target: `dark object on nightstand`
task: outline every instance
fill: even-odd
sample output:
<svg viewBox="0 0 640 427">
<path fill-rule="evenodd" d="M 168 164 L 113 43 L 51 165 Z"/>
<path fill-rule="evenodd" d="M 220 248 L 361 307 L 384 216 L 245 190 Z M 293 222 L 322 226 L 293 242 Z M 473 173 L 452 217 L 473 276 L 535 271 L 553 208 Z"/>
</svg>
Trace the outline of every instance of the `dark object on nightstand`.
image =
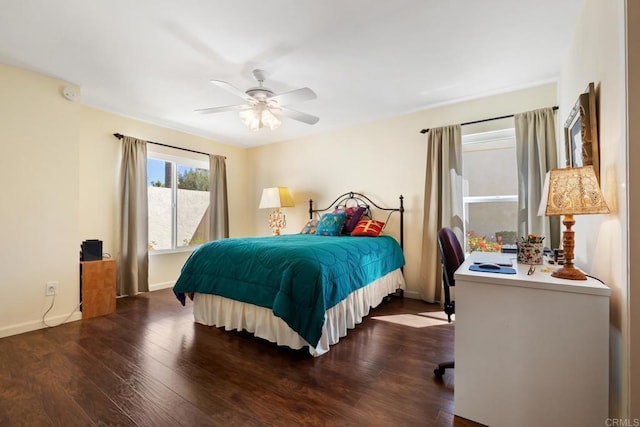
<svg viewBox="0 0 640 427">
<path fill-rule="evenodd" d="M 444 310 L 448 317 L 448 321 L 451 322 L 451 315 L 455 313 L 455 301 L 451 301 L 450 291 L 450 287 L 455 286 L 454 273 L 464 261 L 464 253 L 458 239 L 455 234 L 451 229 L 444 227 L 438 233 L 438 244 L 440 252 L 443 272 L 443 286 L 445 299 Z M 442 378 L 446 369 L 454 368 L 454 361 L 447 361 L 439 364 L 434 370 L 434 375 L 438 378 Z"/>
<path fill-rule="evenodd" d="M 103 244 L 101 240 L 93 239 L 83 241 L 81 248 L 81 261 L 93 261 L 102 260 L 103 256 L 102 247 Z"/>
</svg>

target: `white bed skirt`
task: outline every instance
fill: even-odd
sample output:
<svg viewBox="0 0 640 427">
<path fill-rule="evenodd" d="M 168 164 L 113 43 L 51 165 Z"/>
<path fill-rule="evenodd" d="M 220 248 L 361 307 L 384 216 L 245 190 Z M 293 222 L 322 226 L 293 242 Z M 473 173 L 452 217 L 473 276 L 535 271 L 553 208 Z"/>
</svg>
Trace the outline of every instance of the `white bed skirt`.
<svg viewBox="0 0 640 427">
<path fill-rule="evenodd" d="M 281 319 L 273 315 L 271 309 L 233 300 L 215 295 L 196 293 L 193 300 L 194 318 L 196 322 L 209 326 L 223 327 L 227 330 L 245 330 L 259 337 L 274 343 L 296 349 L 308 346 L 310 354 L 314 356 L 319 356 L 329 351 L 331 345 L 337 344 L 340 338 L 346 336 L 347 330 L 355 328 L 369 312 L 371 308 L 380 304 L 385 297 L 399 289 L 405 289 L 406 285 L 401 270 L 397 269 L 364 287 L 353 292 L 345 300 L 326 311 L 326 319 L 320 340 L 315 348 L 308 343 Z"/>
</svg>

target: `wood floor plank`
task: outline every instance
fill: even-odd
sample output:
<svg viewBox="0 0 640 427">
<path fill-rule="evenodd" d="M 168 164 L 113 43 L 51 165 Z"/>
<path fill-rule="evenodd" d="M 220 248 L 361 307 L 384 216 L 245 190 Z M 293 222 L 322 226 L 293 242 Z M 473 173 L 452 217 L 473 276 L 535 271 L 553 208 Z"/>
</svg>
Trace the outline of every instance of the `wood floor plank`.
<svg viewBox="0 0 640 427">
<path fill-rule="evenodd" d="M 4 426 L 17 425 L 47 425 L 51 423 L 51 419 L 47 416 L 44 403 L 41 399 L 42 394 L 39 392 L 42 388 L 34 382 L 28 381 L 21 381 L 4 374 L 0 375 L 0 425 Z"/>
<path fill-rule="evenodd" d="M 329 426 L 473 426 L 477 424 L 453 416 L 454 371 L 447 371 L 443 380 L 435 379 L 432 372 L 436 364 L 453 358 L 454 325 L 448 325 L 414 327 L 373 318 L 399 314 L 408 315 L 441 310 L 437 305 L 396 297 L 377 308 L 325 355 L 313 359 L 306 350 L 298 351 L 280 347 L 243 332 L 231 332 L 194 323 L 191 305 L 183 308 L 169 289 L 117 300 L 116 313 L 16 336 L 0 339 L 0 425 L 43 425 L 264 426 L 318 425 Z"/>
<path fill-rule="evenodd" d="M 12 371 L 14 379 L 19 377 L 23 380 L 17 386 L 15 391 L 22 397 L 19 404 L 15 404 L 16 398 L 2 399 L 3 403 L 10 402 L 13 414 L 8 420 L 15 420 L 8 424 L 0 423 L 0 425 L 12 425 L 17 420 L 22 420 L 19 425 L 93 425 L 93 418 L 89 415 L 92 405 L 102 399 L 102 404 L 97 405 L 102 412 L 102 419 L 118 421 L 120 425 L 134 425 L 131 421 L 101 393 L 94 387 L 89 378 L 82 374 L 74 375 L 73 367 L 61 359 L 55 345 L 51 345 L 43 336 L 44 331 L 37 331 L 17 337 L 14 346 L 1 346 L 6 350 L 15 352 L 10 358 L 16 365 Z M 90 397 L 83 404 L 77 400 L 77 396 Z M 5 350 L 0 356 L 4 360 L 7 355 Z M 4 392 L 11 388 L 3 387 Z M 41 357 L 35 357 L 39 352 Z"/>
<path fill-rule="evenodd" d="M 173 418 L 179 420 L 179 424 L 188 426 L 197 425 L 206 425 L 212 423 L 212 419 L 195 405 L 171 389 L 171 384 L 165 384 L 158 375 L 158 370 L 166 367 L 162 366 L 155 360 L 131 345 L 122 340 L 109 340 L 104 334 L 97 334 L 82 341 L 83 350 L 96 357 L 102 355 L 101 360 L 106 367 L 114 372 L 117 372 L 119 377 L 147 399 L 162 408 L 171 408 L 170 413 Z"/>
<path fill-rule="evenodd" d="M 98 388 L 130 418 L 139 425 L 181 425 L 179 420 L 173 417 L 167 409 L 153 401 L 154 395 L 147 389 L 140 391 L 140 383 L 145 381 L 139 377 L 133 378 L 127 374 L 131 372 L 131 368 L 123 364 L 113 369 L 115 363 L 111 361 L 119 356 L 110 351 L 105 351 L 100 354 L 95 354 L 86 350 L 82 344 L 71 342 L 65 344 L 62 350 L 64 356 L 78 369 L 85 373 Z"/>
</svg>

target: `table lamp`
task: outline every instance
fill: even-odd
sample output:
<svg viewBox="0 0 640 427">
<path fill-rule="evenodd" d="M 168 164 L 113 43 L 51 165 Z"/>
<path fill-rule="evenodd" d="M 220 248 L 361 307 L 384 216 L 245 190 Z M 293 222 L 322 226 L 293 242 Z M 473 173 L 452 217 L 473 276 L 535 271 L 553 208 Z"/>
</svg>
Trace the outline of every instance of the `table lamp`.
<svg viewBox="0 0 640 427">
<path fill-rule="evenodd" d="M 265 188 L 263 190 L 259 206 L 260 209 L 273 208 L 273 210 L 270 214 L 268 223 L 274 236 L 280 235 L 280 230 L 286 227 L 286 217 L 280 210 L 280 208 L 287 207 L 293 207 L 294 203 L 287 187 L 275 187 L 271 188 Z"/>
<path fill-rule="evenodd" d="M 598 181 L 592 165 L 574 168 L 554 169 L 547 172 L 538 215 L 555 216 L 564 215 L 563 225 L 567 228 L 563 231 L 564 266 L 550 275 L 559 278 L 573 280 L 586 280 L 586 275 L 573 265 L 575 241 L 572 227 L 575 223 L 573 215 L 592 214 L 602 214 L 610 212 L 601 192 Z"/>
</svg>

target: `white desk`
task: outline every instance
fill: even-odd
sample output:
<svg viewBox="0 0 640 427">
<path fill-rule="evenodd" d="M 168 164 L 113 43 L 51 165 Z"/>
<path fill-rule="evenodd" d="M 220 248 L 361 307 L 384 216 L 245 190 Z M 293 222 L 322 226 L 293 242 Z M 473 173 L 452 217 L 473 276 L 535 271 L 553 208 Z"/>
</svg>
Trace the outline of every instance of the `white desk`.
<svg viewBox="0 0 640 427">
<path fill-rule="evenodd" d="M 516 275 L 468 271 L 473 260 L 473 253 L 455 274 L 456 319 L 455 324 L 455 415 L 495 427 L 506 426 L 603 426 L 608 415 L 609 387 L 609 306 L 610 288 L 595 280 L 573 281 L 553 278 L 538 265 L 534 274 L 527 277 L 528 266 L 514 264 Z"/>
</svg>

